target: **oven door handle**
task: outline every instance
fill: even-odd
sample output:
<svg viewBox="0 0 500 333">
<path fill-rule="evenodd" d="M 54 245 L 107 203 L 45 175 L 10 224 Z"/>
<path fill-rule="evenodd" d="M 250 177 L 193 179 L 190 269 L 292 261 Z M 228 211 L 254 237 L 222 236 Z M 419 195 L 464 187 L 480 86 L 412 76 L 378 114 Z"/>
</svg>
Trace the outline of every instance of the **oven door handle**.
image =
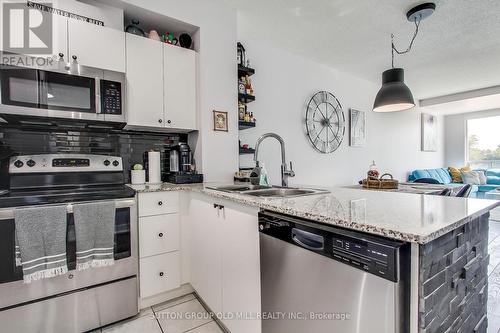
<svg viewBox="0 0 500 333">
<path fill-rule="evenodd" d="M 135 206 L 136 204 L 135 198 L 132 198 L 128 199 L 120 199 L 114 200 L 115 206 L 116 209 L 125 208 L 129 208 Z M 0 210 L 0 221 L 3 220 L 7 220 L 14 219 L 14 211 L 13 207 L 8 209 L 4 209 Z M 72 212 L 73 214 L 73 203 L 71 203 L 66 205 L 67 213 L 71 214 Z M 48 205 L 38 206 L 36 207 L 58 206 L 62 206 L 64 205 L 57 204 L 55 205 Z M 88 201 L 84 201 L 86 202 L 78 202 L 81 203 L 88 203 Z M 23 207 L 27 208 L 31 206 L 23 206 Z M 110 200 L 101 200 L 104 201 L 112 201 Z"/>
</svg>

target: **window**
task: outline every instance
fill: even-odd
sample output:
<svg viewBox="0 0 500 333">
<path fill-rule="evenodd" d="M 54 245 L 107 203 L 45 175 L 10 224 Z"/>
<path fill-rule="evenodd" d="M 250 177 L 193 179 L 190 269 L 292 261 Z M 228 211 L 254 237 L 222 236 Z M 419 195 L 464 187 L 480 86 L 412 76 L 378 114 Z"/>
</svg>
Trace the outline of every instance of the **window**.
<svg viewBox="0 0 500 333">
<path fill-rule="evenodd" d="M 474 168 L 500 168 L 500 116 L 496 116 L 492 117 L 471 119 L 467 119 L 467 159 L 469 164 Z"/>
</svg>

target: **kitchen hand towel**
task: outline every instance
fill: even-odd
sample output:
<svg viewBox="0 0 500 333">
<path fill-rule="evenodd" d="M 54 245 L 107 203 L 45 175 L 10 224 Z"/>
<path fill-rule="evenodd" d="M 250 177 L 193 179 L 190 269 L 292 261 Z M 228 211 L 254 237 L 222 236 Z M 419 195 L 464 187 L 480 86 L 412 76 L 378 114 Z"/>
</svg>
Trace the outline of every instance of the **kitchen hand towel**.
<svg viewBox="0 0 500 333">
<path fill-rule="evenodd" d="M 48 207 L 26 208 L 14 209 L 16 237 L 16 264 L 22 264 L 24 283 L 30 283 L 35 280 L 57 276 L 67 273 L 66 239 L 67 221 L 67 215 L 66 206 L 46 206 Z"/>
<path fill-rule="evenodd" d="M 100 267 L 114 265 L 114 239 L 115 217 L 115 206 L 114 202 L 96 202 L 97 203 L 74 204 L 73 209 L 76 238 L 76 251 L 77 269 L 81 271 L 93 267 Z"/>
</svg>

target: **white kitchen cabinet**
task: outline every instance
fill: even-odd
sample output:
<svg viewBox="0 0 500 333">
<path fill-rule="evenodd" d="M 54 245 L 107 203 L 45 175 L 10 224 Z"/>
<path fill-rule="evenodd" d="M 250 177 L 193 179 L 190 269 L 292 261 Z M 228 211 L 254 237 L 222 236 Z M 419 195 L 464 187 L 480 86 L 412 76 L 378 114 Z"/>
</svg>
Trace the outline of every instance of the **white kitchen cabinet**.
<svg viewBox="0 0 500 333">
<path fill-rule="evenodd" d="M 191 224 L 191 237 L 190 241 L 191 247 L 191 283 L 193 287 L 214 312 L 222 312 L 222 264 L 220 240 L 220 220 L 212 203 L 192 198 L 189 208 L 189 216 Z"/>
<path fill-rule="evenodd" d="M 157 127 L 164 128 L 163 95 L 163 44 L 157 41 L 126 33 L 126 56 L 127 98 L 126 102 L 127 114 L 127 125 L 153 128 Z"/>
<path fill-rule="evenodd" d="M 259 237 L 257 211 L 227 202 L 197 196 L 192 198 L 189 211 L 191 224 L 191 278 L 193 287 L 214 312 L 222 312 L 226 314 L 249 313 L 256 315 L 261 311 Z M 253 320 L 237 319 L 230 320 L 224 319 L 224 323 L 232 333 L 258 333 L 261 329 L 261 323 L 258 319 Z M 214 208 L 214 204 L 224 208 Z"/>
<path fill-rule="evenodd" d="M 141 298 L 145 298 L 159 294 L 166 291 L 180 287 L 180 256 L 178 251 L 175 252 L 163 254 L 141 259 L 140 262 L 140 294 Z"/>
<path fill-rule="evenodd" d="M 222 222 L 222 234 L 225 235 L 222 241 L 222 301 L 224 313 L 246 313 L 254 316 L 261 310 L 260 277 L 260 261 L 258 219 L 256 214 L 251 214 L 225 206 L 225 216 Z M 231 332 L 238 333 L 256 333 L 261 331 L 261 320 L 251 320 L 245 319 L 238 319 L 224 320 L 224 324 L 228 327 Z"/>
<path fill-rule="evenodd" d="M 162 215 L 143 217 L 139 218 L 139 239 L 144 240 L 145 241 L 140 242 L 139 250 L 140 258 L 179 250 L 180 238 L 179 214 L 168 214 L 166 215 Z"/>
<path fill-rule="evenodd" d="M 192 50 L 182 48 L 166 44 L 165 43 L 163 52 L 164 58 L 164 103 L 165 127 L 192 130 L 197 129 L 196 122 L 196 53 Z"/>
<path fill-rule="evenodd" d="M 145 298 L 152 297 L 160 297 L 173 289 L 180 287 L 181 283 L 181 271 L 180 218 L 179 193 L 175 191 L 167 191 L 163 192 L 138 193 L 138 212 L 139 246 L 140 296 L 143 302 Z"/>
<path fill-rule="evenodd" d="M 10 19 L 19 24 L 12 24 L 8 32 L 10 38 L 0 38 L 1 51 L 9 50 L 9 47 L 22 48 L 28 47 L 44 49 L 45 53 L 36 53 L 30 52 L 30 56 L 50 57 L 55 56 L 54 59 L 59 59 L 59 54 L 62 54 L 65 61 L 69 61 L 67 55 L 68 51 L 67 18 L 65 17 L 42 11 L 39 12 L 32 18 L 38 21 L 38 14 L 42 15 L 39 22 L 51 22 L 52 34 L 51 39 L 52 45 L 49 45 L 49 41 L 43 37 L 41 39 L 30 31 L 28 37 L 28 32 L 24 29 L 23 18 L 23 11 L 11 11 L 8 13 L 4 13 L 8 8 L 9 2 L 16 3 L 11 1 L 0 1 L 0 17 L 4 18 L 4 15 L 10 15 Z M 8 26 L 3 23 L 0 26 L 0 36 L 5 36 L 3 29 Z M 52 47 L 47 51 L 46 47 Z M 22 52 L 18 50 L 16 53 Z M 18 1 L 20 4 L 22 1 Z"/>
<path fill-rule="evenodd" d="M 175 213 L 179 211 L 179 193 L 174 191 L 169 192 L 164 192 L 139 193 L 138 211 L 140 217 L 147 216 Z"/>
<path fill-rule="evenodd" d="M 77 57 L 77 62 L 82 65 L 120 72 L 125 72 L 125 32 L 72 19 L 68 19 L 68 26 L 69 54 L 69 61 L 73 61 L 73 56 Z"/>
<path fill-rule="evenodd" d="M 173 129 L 185 132 L 197 129 L 196 62 L 196 52 L 134 35 L 126 34 L 126 64 L 127 86 L 127 126 L 131 128 L 138 127 L 144 127 L 162 130 Z"/>
<path fill-rule="evenodd" d="M 53 28 L 52 32 L 53 36 L 52 44 L 53 42 L 52 51 L 53 55 L 55 55 L 57 59 L 61 60 L 60 55 L 63 55 L 62 60 L 68 62 L 70 58 L 68 54 L 68 26 L 67 28 L 68 23 L 67 19 L 61 16 L 57 15 L 53 15 L 49 13 L 45 13 L 42 15 L 52 15 Z"/>
</svg>

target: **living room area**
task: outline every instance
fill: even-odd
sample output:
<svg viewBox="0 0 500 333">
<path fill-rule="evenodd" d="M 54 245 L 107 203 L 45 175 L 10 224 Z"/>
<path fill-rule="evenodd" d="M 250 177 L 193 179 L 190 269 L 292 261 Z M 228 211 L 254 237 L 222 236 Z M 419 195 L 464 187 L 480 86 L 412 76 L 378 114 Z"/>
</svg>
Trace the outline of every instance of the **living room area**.
<svg viewBox="0 0 500 333">
<path fill-rule="evenodd" d="M 485 94 L 493 88 L 500 91 L 500 87 L 493 87 L 454 95 L 455 100 L 449 102 L 450 96 L 444 96 L 446 102 L 434 104 L 429 108 L 438 114 L 442 115 L 443 127 L 442 126 L 443 156 L 444 165 L 440 167 L 416 169 L 409 172 L 408 181 L 413 183 L 441 185 L 452 190 L 449 195 L 456 195 L 460 190 L 464 190 L 459 196 L 474 198 L 498 200 L 500 195 L 500 109 L 483 109 L 483 107 L 494 106 L 497 101 L 500 105 L 500 95 L 492 94 L 469 98 L 470 94 Z M 425 135 L 425 124 L 422 124 L 422 144 L 424 147 Z M 421 105 L 426 103 L 425 101 L 421 101 Z"/>
</svg>

